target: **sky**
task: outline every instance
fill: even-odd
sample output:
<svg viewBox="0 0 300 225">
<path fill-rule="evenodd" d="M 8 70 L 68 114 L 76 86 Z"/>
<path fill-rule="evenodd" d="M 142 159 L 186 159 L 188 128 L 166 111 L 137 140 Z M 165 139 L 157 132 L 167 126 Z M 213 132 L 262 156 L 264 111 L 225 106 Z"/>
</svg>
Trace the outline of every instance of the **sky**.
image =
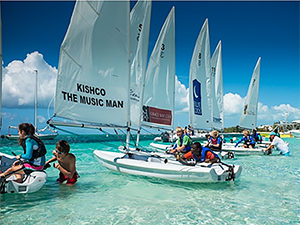
<svg viewBox="0 0 300 225">
<path fill-rule="evenodd" d="M 258 125 L 271 124 L 276 121 L 284 119 L 284 115 L 288 115 L 288 122 L 300 118 L 300 21 L 300 2 L 264 2 L 254 1 L 250 2 L 183 1 L 153 1 L 152 6 L 152 11 L 149 44 L 149 57 L 153 48 L 162 25 L 172 7 L 175 6 L 176 52 L 176 86 L 175 125 L 187 126 L 188 122 L 187 98 L 190 63 L 196 40 L 204 21 L 208 18 L 210 37 L 210 50 L 212 55 L 219 40 L 222 41 L 224 112 L 225 127 L 237 125 L 242 111 L 243 102 L 249 85 L 253 70 L 259 57 L 261 57 L 260 88 L 259 92 Z M 74 1 L 63 2 L 59 1 L 42 2 L 38 1 L 29 2 L 1 1 L 3 61 L 3 70 L 2 111 L 3 125 L 2 132 L 7 132 L 8 125 L 15 125 L 26 120 L 33 121 L 34 81 L 34 69 L 39 70 L 39 121 L 42 127 L 48 118 L 48 105 L 54 95 L 59 56 L 59 49 L 67 29 L 72 13 Z M 133 8 L 134 2 L 130 2 Z M 54 109 L 50 109 L 50 115 Z"/>
</svg>

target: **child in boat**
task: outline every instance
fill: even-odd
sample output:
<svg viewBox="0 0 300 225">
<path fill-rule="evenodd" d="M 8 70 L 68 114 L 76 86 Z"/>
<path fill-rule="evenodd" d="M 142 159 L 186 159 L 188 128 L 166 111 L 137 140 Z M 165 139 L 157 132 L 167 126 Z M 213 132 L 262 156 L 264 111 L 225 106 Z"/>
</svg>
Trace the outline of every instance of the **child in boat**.
<svg viewBox="0 0 300 225">
<path fill-rule="evenodd" d="M 192 141 L 190 137 L 186 134 L 184 134 L 184 130 L 180 127 L 177 127 L 176 129 L 176 133 L 178 137 L 178 139 L 172 150 L 170 150 L 170 153 L 185 153 L 191 150 Z"/>
<path fill-rule="evenodd" d="M 29 123 L 23 123 L 18 125 L 19 142 L 20 146 L 22 146 L 24 150 L 24 154 L 18 155 L 16 157 L 17 161 L 14 162 L 11 168 L 7 169 L 5 172 L 0 174 L 0 176 L 6 176 L 12 173 L 16 176 L 18 182 L 22 182 L 24 173 L 25 174 L 24 170 L 42 170 L 45 163 L 45 159 L 46 149 L 43 143 L 35 134 L 35 129 L 33 125 Z"/>
<path fill-rule="evenodd" d="M 207 147 L 214 151 L 221 151 L 222 145 L 222 139 L 219 135 L 218 131 L 216 130 L 212 130 L 214 131 L 210 132 L 210 137 L 208 139 L 208 143 L 203 147 Z"/>
<path fill-rule="evenodd" d="M 78 174 L 76 171 L 76 167 L 75 163 L 76 161 L 76 157 L 71 153 L 69 153 L 70 149 L 70 146 L 67 141 L 63 140 L 61 140 L 56 144 L 56 148 L 53 152 L 54 157 L 47 161 L 45 165 L 45 167 L 49 167 L 51 162 L 57 161 L 59 162 L 52 165 L 60 171 L 59 176 L 60 177 L 56 180 L 60 183 L 64 183 L 62 182 L 67 181 L 66 185 L 72 185 L 76 183 L 78 178 Z"/>
<path fill-rule="evenodd" d="M 200 143 L 198 142 L 196 142 L 192 144 L 192 150 L 184 155 L 183 157 L 178 160 L 180 161 L 184 161 L 192 158 L 197 162 L 201 162 L 212 163 L 219 162 L 220 160 L 217 154 L 216 155 L 213 151 L 206 147 L 202 147 Z"/>
<path fill-rule="evenodd" d="M 251 136 L 255 141 L 257 143 L 262 143 L 262 138 L 259 132 L 258 134 L 257 132 L 254 128 L 253 133 Z"/>
<path fill-rule="evenodd" d="M 243 147 L 245 148 L 249 148 L 253 149 L 255 147 L 255 143 L 254 139 L 250 136 L 250 132 L 249 130 L 245 130 L 244 129 L 243 134 L 244 135 L 235 145 L 236 148 L 240 142 L 241 143 L 243 140 L 244 142 Z"/>
</svg>

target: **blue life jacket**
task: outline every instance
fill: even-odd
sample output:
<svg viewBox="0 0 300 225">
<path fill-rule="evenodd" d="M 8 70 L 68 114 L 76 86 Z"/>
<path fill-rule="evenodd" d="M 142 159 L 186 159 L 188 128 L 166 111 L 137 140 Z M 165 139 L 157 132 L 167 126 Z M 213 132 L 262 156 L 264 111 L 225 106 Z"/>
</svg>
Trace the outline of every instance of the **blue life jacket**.
<svg viewBox="0 0 300 225">
<path fill-rule="evenodd" d="M 205 161 L 207 152 L 211 152 L 216 158 L 219 158 L 219 156 L 211 150 L 210 149 L 206 147 L 202 147 L 201 157 L 199 157 L 201 158 L 197 157 L 194 153 L 193 156 L 197 163 L 198 161 L 203 162 Z"/>
</svg>

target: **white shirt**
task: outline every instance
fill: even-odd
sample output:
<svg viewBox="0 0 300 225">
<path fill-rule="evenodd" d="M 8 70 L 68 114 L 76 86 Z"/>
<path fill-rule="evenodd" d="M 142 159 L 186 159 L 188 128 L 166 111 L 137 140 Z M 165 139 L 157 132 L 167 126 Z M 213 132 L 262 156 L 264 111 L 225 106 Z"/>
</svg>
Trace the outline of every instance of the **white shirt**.
<svg viewBox="0 0 300 225">
<path fill-rule="evenodd" d="M 281 153 L 281 154 L 285 154 L 290 151 L 289 150 L 287 143 L 286 143 L 280 138 L 276 136 L 275 136 L 271 144 L 272 145 L 276 147 Z"/>
</svg>

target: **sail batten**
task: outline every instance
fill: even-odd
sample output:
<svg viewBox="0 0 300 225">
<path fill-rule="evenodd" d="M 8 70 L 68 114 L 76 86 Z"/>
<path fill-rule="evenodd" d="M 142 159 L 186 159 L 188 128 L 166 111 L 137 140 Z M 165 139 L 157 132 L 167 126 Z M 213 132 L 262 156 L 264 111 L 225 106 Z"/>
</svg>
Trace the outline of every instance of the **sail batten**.
<svg viewBox="0 0 300 225">
<path fill-rule="evenodd" d="M 239 126 L 245 128 L 250 129 L 254 129 L 256 128 L 257 118 L 258 100 L 259 90 L 260 70 L 260 66 L 261 58 L 260 56 L 259 58 L 253 72 L 251 80 L 249 86 L 242 113 L 239 124 Z"/>
<path fill-rule="evenodd" d="M 174 99 L 175 77 L 175 8 L 173 7 L 164 23 L 157 40 L 151 55 L 146 73 L 143 101 L 142 113 L 143 111 L 142 125 L 169 128 L 173 128 L 174 112 Z"/>
<path fill-rule="evenodd" d="M 208 23 L 208 19 L 206 19 L 201 29 L 196 42 L 190 66 L 189 85 L 189 123 L 194 129 L 203 130 L 211 130 L 211 110 L 212 106 L 211 95 L 211 84 L 210 47 L 209 34 Z"/>
<path fill-rule="evenodd" d="M 74 8 L 70 24 L 61 47 L 55 99 L 55 114 L 59 117 L 81 122 L 100 124 L 111 124 L 117 126 L 127 126 L 129 119 L 129 86 L 130 80 L 129 73 L 130 69 L 129 60 L 129 41 L 130 37 L 129 30 L 129 2 L 125 1 L 96 1 L 92 2 L 84 1 L 77 1 Z"/>
</svg>

